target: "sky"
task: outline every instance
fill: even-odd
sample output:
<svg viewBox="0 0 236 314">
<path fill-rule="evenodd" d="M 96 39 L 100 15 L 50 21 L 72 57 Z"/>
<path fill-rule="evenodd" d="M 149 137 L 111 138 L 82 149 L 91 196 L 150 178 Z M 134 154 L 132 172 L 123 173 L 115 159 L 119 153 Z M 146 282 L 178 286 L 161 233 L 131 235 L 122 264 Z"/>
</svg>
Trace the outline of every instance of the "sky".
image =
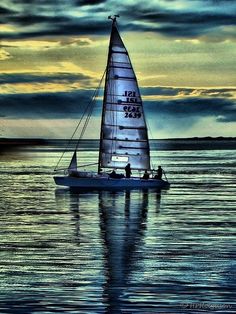
<svg viewBox="0 0 236 314">
<path fill-rule="evenodd" d="M 118 27 L 129 54 L 138 79 L 150 132 L 152 138 L 200 137 L 207 136 L 236 136 L 236 61 L 236 0 L 130 0 L 126 1 L 110 0 L 105 1 L 97 0 L 1 0 L 0 9 L 0 137 L 66 138 L 70 137 L 101 78 L 105 69 L 111 22 L 107 17 L 112 14 L 119 14 Z M 86 134 L 87 138 L 98 138 L 100 121 L 101 100 L 95 109 Z"/>
</svg>

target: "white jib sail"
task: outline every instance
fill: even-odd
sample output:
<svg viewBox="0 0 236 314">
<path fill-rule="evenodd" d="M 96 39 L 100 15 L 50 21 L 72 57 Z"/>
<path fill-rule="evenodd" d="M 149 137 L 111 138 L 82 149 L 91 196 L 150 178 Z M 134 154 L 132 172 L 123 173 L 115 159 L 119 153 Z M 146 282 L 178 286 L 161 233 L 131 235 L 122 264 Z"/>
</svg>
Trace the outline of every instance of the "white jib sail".
<svg viewBox="0 0 236 314">
<path fill-rule="evenodd" d="M 109 168 L 124 168 L 127 163 L 131 163 L 131 169 L 150 170 L 150 155 L 147 130 L 143 109 L 142 101 L 136 77 L 127 51 L 117 29 L 115 21 L 113 21 L 108 58 L 107 71 L 103 104 L 103 113 L 101 131 L 100 155 L 99 162 L 100 167 Z"/>
<path fill-rule="evenodd" d="M 76 171 L 77 169 L 77 159 L 76 152 L 75 150 L 71 160 L 70 164 L 68 168 L 69 171 Z"/>
</svg>

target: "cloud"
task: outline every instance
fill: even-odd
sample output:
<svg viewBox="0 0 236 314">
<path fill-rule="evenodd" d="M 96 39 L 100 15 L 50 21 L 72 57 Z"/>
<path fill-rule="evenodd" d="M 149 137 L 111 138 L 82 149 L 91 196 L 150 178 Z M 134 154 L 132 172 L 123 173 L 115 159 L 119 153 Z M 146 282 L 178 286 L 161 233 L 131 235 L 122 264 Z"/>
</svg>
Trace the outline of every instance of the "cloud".
<svg viewBox="0 0 236 314">
<path fill-rule="evenodd" d="M 18 119 L 22 118 L 26 119 L 36 119 L 40 118 L 47 119 L 53 118 L 56 119 L 75 118 L 79 118 L 81 114 L 90 101 L 93 91 L 89 90 L 83 90 L 67 93 L 58 93 L 24 94 L 16 94 L 0 95 L 1 109 L 1 114 L 10 119 Z"/>
<path fill-rule="evenodd" d="M 40 24 L 42 25 L 48 23 L 56 23 L 54 24 L 66 23 L 70 21 L 70 19 L 64 16 L 48 16 L 32 14 L 33 15 L 22 14 L 20 15 L 16 15 L 9 17 L 9 21 L 12 23 L 15 23 L 24 27 L 24 26 L 28 26 L 36 24 Z"/>
<path fill-rule="evenodd" d="M 165 116 L 164 120 L 168 116 L 174 118 L 175 120 L 180 119 L 185 119 L 188 121 L 195 122 L 200 119 L 206 117 L 210 117 L 214 118 L 218 122 L 236 122 L 236 102 L 233 100 L 222 98 L 202 98 L 197 97 L 193 98 L 177 99 L 168 100 L 164 100 L 145 102 L 146 108 L 149 113 L 155 113 L 159 115 Z"/>
<path fill-rule="evenodd" d="M 15 13 L 15 11 L 9 8 L 6 8 L 2 6 L 0 6 L 0 12 L 1 16 L 8 15 L 14 13 Z"/>
<path fill-rule="evenodd" d="M 50 74 L 42 75 L 42 73 L 36 74 L 38 73 L 32 74 L 25 73 L 22 73 L 18 74 L 0 74 L 0 84 L 4 84 L 31 83 L 41 83 L 58 82 L 67 81 L 68 83 L 71 82 L 71 83 L 76 82 L 80 80 L 89 80 L 92 78 L 91 77 L 81 74 L 74 74 L 64 73 Z"/>
<path fill-rule="evenodd" d="M 5 60 L 11 58 L 11 56 L 6 50 L 2 49 L 0 49 L 0 61 L 3 60 Z"/>
<path fill-rule="evenodd" d="M 23 68 L 17 68 L 18 64 L 11 66 L 11 68 L 3 68 L 2 72 L 0 75 L 0 94 L 8 94 L 35 93 L 44 93 L 63 92 L 71 90 L 75 90 L 83 88 L 88 89 L 97 85 L 100 80 L 100 74 L 93 72 L 89 69 L 79 66 L 72 61 L 60 61 L 49 63 L 47 57 L 45 61 L 40 63 L 36 62 L 34 68 L 30 67 L 30 61 L 35 59 L 31 58 L 31 54 L 28 55 L 26 55 L 26 60 L 29 61 L 29 67 L 27 63 L 25 63 Z M 22 55 L 27 54 L 23 50 Z"/>
<path fill-rule="evenodd" d="M 187 12 L 179 10 L 167 10 L 160 8 L 152 11 L 148 8 L 141 8 L 141 7 L 134 11 L 134 8 L 129 8 L 129 10 L 123 10 L 121 14 L 125 15 L 127 19 L 130 19 L 131 23 L 130 29 L 135 30 L 152 31 L 161 33 L 167 36 L 180 37 L 196 37 L 203 36 L 214 31 L 223 35 L 224 31 L 221 27 L 236 25 L 235 13 L 234 15 L 230 10 L 219 12 L 213 10 L 211 12 L 199 10 L 199 11 L 195 10 Z M 133 14 L 135 14 L 135 20 L 132 21 Z"/>
<path fill-rule="evenodd" d="M 85 107 L 90 101 L 93 91 L 84 89 L 63 93 L 54 93 L 3 95 L 0 96 L 1 106 L 1 114 L 9 118 L 23 118 L 36 119 L 40 117 L 46 119 L 55 118 L 53 119 L 78 118 L 81 114 Z M 144 106 L 147 114 L 151 117 L 163 117 L 163 121 L 172 119 L 173 120 L 186 120 L 189 124 L 193 124 L 200 119 L 205 117 L 209 117 L 220 123 L 236 122 L 236 103 L 234 99 L 210 97 L 205 97 L 173 98 L 169 95 L 169 99 L 161 99 L 153 101 L 145 100 Z M 94 115 L 101 115 L 101 100 L 99 100 Z M 165 91 L 170 94 L 171 88 L 169 88 Z"/>
<path fill-rule="evenodd" d="M 141 92 L 141 93 L 144 97 L 148 96 L 150 100 L 151 96 L 154 100 L 156 98 L 160 98 L 163 96 L 171 98 L 169 96 L 180 98 L 182 99 L 186 97 L 203 97 L 232 98 L 236 98 L 236 88 L 211 88 L 203 89 L 205 88 L 177 87 L 173 87 L 158 86 L 154 87 L 144 87 L 140 88 Z"/>
<path fill-rule="evenodd" d="M 117 1 L 111 0 L 104 1 L 98 0 L 87 1 L 83 0 L 74 1 L 70 0 L 52 1 L 34 1 L 22 0 L 12 1 L 8 0 L 8 6 L 2 7 L 3 15 L 3 23 L 13 24 L 18 26 L 18 31 L 8 33 L 2 32 L 1 36 L 7 38 L 21 38 L 64 35 L 95 34 L 103 34 L 108 32 L 110 22 L 107 21 L 107 16 L 114 12 L 120 14 L 121 18 L 119 22 L 123 30 L 147 31 L 158 32 L 168 36 L 179 37 L 187 37 L 205 36 L 213 33 L 223 37 L 227 36 L 227 32 L 225 28 L 235 26 L 236 22 L 235 15 L 236 5 L 236 1 L 222 1 L 204 0 L 189 1 L 185 0 L 179 1 L 170 1 L 166 0 L 158 1 L 153 0 L 148 2 L 130 0 L 117 7 Z M 231 38 L 234 33 L 230 33 Z M 14 11 L 10 8 L 13 7 Z"/>
<path fill-rule="evenodd" d="M 36 29 L 31 30 L 27 30 L 27 28 L 23 28 L 17 32 L 13 33 L 0 33 L 1 37 L 4 39 L 22 39 L 39 37 L 50 36 L 62 36 L 73 35 L 73 36 L 77 35 L 98 34 L 103 34 L 108 32 L 109 26 L 108 22 L 102 21 L 95 21 L 86 19 L 82 19 L 78 22 L 74 19 L 61 21 L 59 22 L 53 18 L 49 18 L 50 22 L 45 26 L 40 23 L 42 25 L 37 25 Z M 21 24 L 19 20 L 18 19 L 18 24 Z"/>
<path fill-rule="evenodd" d="M 76 5 L 81 6 L 88 5 L 90 6 L 100 4 L 105 2 L 107 1 L 101 0 L 77 0 L 75 3 Z"/>
</svg>

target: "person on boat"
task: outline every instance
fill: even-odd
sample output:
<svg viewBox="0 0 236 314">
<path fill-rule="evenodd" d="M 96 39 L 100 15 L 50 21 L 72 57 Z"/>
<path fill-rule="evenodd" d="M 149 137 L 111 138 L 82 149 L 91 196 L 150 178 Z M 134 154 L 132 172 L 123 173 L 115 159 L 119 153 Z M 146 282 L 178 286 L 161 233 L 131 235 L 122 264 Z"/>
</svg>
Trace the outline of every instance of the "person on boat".
<svg viewBox="0 0 236 314">
<path fill-rule="evenodd" d="M 115 170 L 113 168 L 113 170 L 109 175 L 110 178 L 120 179 L 125 177 L 124 176 L 123 174 L 117 174 Z"/>
<path fill-rule="evenodd" d="M 161 166 L 158 166 L 157 174 L 154 176 L 154 179 L 162 179 L 163 170 Z"/>
<path fill-rule="evenodd" d="M 131 170 L 131 166 L 130 163 L 128 163 L 125 168 L 126 176 L 126 178 L 130 178 L 131 174 L 132 174 Z"/>
<path fill-rule="evenodd" d="M 113 168 L 113 170 L 109 175 L 110 178 L 116 178 L 117 176 L 116 172 Z"/>
<path fill-rule="evenodd" d="M 148 172 L 147 171 L 146 169 L 142 178 L 145 179 L 149 179 L 149 175 L 150 176 Z"/>
</svg>

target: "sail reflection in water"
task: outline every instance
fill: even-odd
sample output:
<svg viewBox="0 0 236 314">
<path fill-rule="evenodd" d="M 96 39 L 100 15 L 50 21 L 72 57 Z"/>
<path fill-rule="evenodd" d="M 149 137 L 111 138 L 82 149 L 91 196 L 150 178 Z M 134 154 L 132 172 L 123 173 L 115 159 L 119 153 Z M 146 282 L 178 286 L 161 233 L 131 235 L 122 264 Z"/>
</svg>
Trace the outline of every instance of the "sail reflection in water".
<svg viewBox="0 0 236 314">
<path fill-rule="evenodd" d="M 89 241 L 90 235 L 87 234 L 88 239 L 86 239 L 85 231 L 87 232 L 92 229 L 93 221 L 88 221 L 88 225 L 84 228 L 84 223 L 83 218 L 85 217 L 89 199 L 94 201 L 89 203 L 95 204 L 94 198 L 97 198 L 97 214 L 99 218 L 100 238 L 100 242 L 102 246 L 103 263 L 100 270 L 104 281 L 102 286 L 101 302 L 104 306 L 107 313 L 123 313 L 123 310 L 128 309 L 132 304 L 128 297 L 129 287 L 132 287 L 135 273 L 145 271 L 142 268 L 142 247 L 146 230 L 148 226 L 147 219 L 148 221 L 149 196 L 151 198 L 152 206 L 156 203 L 156 212 L 152 212 L 155 216 L 160 209 L 160 198 L 161 196 L 159 191 L 153 191 L 153 193 L 146 191 L 121 191 L 111 192 L 107 191 L 93 192 L 86 192 L 79 194 L 64 190 L 57 190 L 57 197 L 61 203 L 61 197 L 69 198 L 70 204 L 70 208 L 75 227 L 75 235 L 77 239 L 77 243 L 83 246 L 83 242 L 88 241 L 87 245 L 93 241 Z M 145 297 L 140 296 L 140 302 L 145 301 Z M 148 310 L 148 302 L 144 307 Z M 96 252 L 96 244 L 94 249 Z"/>
</svg>

